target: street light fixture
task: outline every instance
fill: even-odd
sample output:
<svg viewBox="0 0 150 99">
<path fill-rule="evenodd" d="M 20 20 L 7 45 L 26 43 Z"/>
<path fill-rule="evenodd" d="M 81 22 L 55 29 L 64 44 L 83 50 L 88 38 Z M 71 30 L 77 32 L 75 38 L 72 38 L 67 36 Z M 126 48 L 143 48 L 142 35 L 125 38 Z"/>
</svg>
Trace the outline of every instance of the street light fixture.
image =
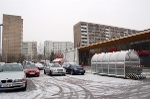
<svg viewBox="0 0 150 99">
<path fill-rule="evenodd" d="M 1 45 L 1 26 L 3 26 L 3 24 L 0 24 L 0 54 L 1 52 L 1 48 L 2 50 Z M 0 60 L 1 62 L 1 58 L 0 56 Z"/>
</svg>

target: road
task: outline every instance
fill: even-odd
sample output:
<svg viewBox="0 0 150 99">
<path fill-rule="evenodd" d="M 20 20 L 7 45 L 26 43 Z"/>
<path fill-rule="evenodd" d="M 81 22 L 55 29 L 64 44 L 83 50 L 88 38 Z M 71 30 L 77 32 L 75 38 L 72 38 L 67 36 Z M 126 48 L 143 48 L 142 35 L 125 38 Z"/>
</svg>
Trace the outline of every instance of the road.
<svg viewBox="0 0 150 99">
<path fill-rule="evenodd" d="M 119 78 L 111 77 L 96 75 L 93 74 L 89 71 L 86 72 L 85 75 L 72 75 L 68 74 L 65 76 L 51 76 L 43 74 L 43 70 L 41 70 L 41 74 L 40 77 L 32 77 L 28 78 L 28 83 L 27 90 L 25 91 L 14 91 L 4 92 L 0 92 L 0 99 L 119 99 L 150 99 L 150 73 L 148 72 L 144 72 L 145 75 L 147 75 L 147 78 L 143 80 L 136 80 Z"/>
</svg>

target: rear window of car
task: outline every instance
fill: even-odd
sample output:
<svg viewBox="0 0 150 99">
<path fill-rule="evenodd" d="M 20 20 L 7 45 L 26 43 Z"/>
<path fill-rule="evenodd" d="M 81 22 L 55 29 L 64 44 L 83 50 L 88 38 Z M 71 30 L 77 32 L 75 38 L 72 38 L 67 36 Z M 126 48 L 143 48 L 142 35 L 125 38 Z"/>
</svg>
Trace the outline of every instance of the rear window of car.
<svg viewBox="0 0 150 99">
<path fill-rule="evenodd" d="M 1 66 L 0 69 L 1 73 L 3 71 L 23 71 L 23 69 L 22 65 L 14 64 L 5 64 Z"/>
<path fill-rule="evenodd" d="M 26 65 L 24 66 L 25 70 L 27 68 L 38 68 L 34 65 L 30 64 L 31 65 Z"/>
</svg>

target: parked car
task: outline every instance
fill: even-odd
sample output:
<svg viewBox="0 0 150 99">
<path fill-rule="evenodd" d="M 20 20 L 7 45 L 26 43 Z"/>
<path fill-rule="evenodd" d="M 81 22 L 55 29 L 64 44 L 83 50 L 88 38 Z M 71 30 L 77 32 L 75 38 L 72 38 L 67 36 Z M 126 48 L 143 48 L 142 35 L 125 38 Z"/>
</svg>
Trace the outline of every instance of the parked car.
<svg viewBox="0 0 150 99">
<path fill-rule="evenodd" d="M 66 71 L 63 67 L 62 68 L 60 64 L 56 63 L 47 63 L 44 68 L 44 74 L 48 74 L 52 76 L 53 75 L 64 75 L 65 76 L 66 75 Z"/>
<path fill-rule="evenodd" d="M 62 67 L 65 67 L 63 68 L 68 67 L 68 65 L 72 64 L 79 65 L 75 62 L 64 62 L 62 65 Z"/>
<path fill-rule="evenodd" d="M 72 62 L 66 62 L 62 64 L 63 68 L 67 69 L 66 70 L 66 73 L 69 73 L 73 75 L 74 74 L 80 74 L 84 75 L 85 71 L 83 67 L 82 66 L 77 64 L 78 63 Z"/>
<path fill-rule="evenodd" d="M 27 85 L 27 81 L 25 73 L 23 69 L 23 66 L 18 64 L 10 63 L 6 63 L 1 66 L 0 67 L 0 90 L 10 90 L 19 89 L 26 90 Z"/>
<path fill-rule="evenodd" d="M 44 65 L 41 63 L 37 62 L 36 64 L 35 62 L 35 66 L 40 70 L 43 70 L 44 69 Z"/>
<path fill-rule="evenodd" d="M 40 72 L 38 68 L 33 64 L 26 64 L 28 65 L 24 65 L 24 70 L 26 74 L 27 77 L 31 76 L 35 76 L 39 77 L 40 76 Z"/>
<path fill-rule="evenodd" d="M 4 62 L 0 62 L 0 66 L 1 66 L 6 63 Z"/>
<path fill-rule="evenodd" d="M 61 66 L 63 62 L 63 59 L 61 58 L 57 58 L 53 60 L 53 63 L 59 63 Z"/>
</svg>

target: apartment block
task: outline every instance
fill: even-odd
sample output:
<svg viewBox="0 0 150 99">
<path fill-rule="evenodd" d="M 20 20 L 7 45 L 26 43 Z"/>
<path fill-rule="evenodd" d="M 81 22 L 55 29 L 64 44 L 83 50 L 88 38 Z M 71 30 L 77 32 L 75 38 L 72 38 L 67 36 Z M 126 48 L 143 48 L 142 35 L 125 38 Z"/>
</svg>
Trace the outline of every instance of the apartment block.
<svg viewBox="0 0 150 99">
<path fill-rule="evenodd" d="M 23 42 L 22 45 L 22 53 L 24 56 L 27 61 L 28 59 L 28 43 L 27 42 Z"/>
<path fill-rule="evenodd" d="M 8 55 L 21 55 L 22 53 L 22 49 L 23 33 L 23 18 L 22 20 L 21 16 L 8 15 L 4 14 L 3 15 L 3 23 L 2 38 L 2 53 L 3 57 L 6 57 Z"/>
<path fill-rule="evenodd" d="M 94 43 L 98 43 L 108 40 L 110 40 L 118 38 L 129 35 L 137 33 L 139 31 L 130 29 L 123 28 L 112 26 L 99 24 L 93 23 L 84 22 L 80 22 L 76 24 L 75 24 L 73 28 L 74 28 L 74 48 L 78 48 L 77 47 L 89 45 Z"/>
<path fill-rule="evenodd" d="M 37 58 L 37 42 L 33 41 L 34 42 L 23 42 L 22 46 L 23 44 L 22 49 L 22 53 L 25 57 L 26 60 L 36 60 Z"/>
<path fill-rule="evenodd" d="M 45 54 L 46 58 L 48 58 L 51 54 L 53 52 L 56 54 L 62 54 L 65 50 L 69 50 L 75 47 L 72 47 L 75 45 L 71 42 L 58 42 L 54 41 L 56 42 L 50 41 L 46 41 L 44 42 Z"/>
</svg>

